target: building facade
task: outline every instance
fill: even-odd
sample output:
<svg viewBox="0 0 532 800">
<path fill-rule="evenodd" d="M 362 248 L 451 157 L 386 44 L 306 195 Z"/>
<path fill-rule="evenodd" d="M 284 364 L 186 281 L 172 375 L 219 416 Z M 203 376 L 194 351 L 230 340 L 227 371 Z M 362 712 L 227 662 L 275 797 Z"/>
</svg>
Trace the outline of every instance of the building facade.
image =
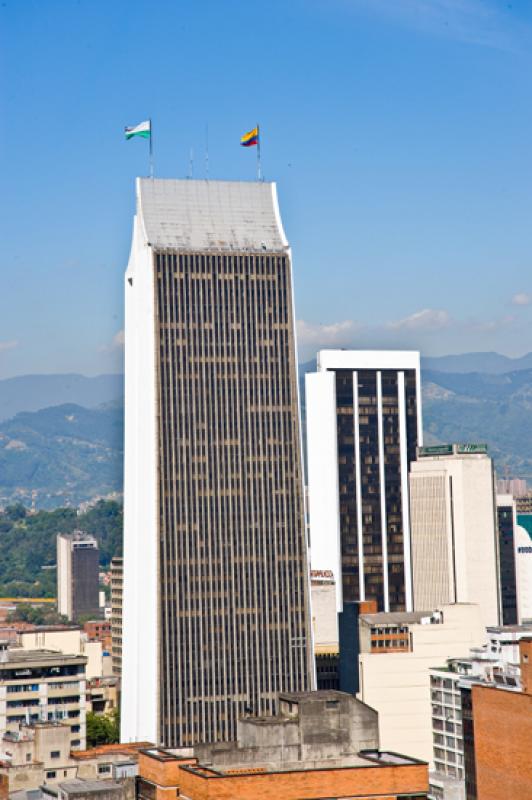
<svg viewBox="0 0 532 800">
<path fill-rule="evenodd" d="M 71 620 L 77 621 L 81 617 L 99 616 L 99 551 L 97 541 L 92 535 L 79 531 L 75 531 L 71 534 L 58 534 L 57 539 L 57 584 L 58 612 Z"/>
<path fill-rule="evenodd" d="M 86 717 L 85 702 L 86 680 L 85 670 L 87 659 L 80 655 L 64 655 L 60 653 L 46 650 L 28 651 L 16 649 L 8 649 L 2 653 L 0 661 L 0 733 L 7 731 L 17 731 L 22 723 L 37 723 L 43 721 L 62 721 L 70 727 L 70 749 L 84 749 L 86 740 Z"/>
<path fill-rule="evenodd" d="M 439 445 L 420 449 L 417 460 L 412 463 L 410 479 L 413 585 L 415 610 L 435 608 L 444 603 L 479 603 L 485 626 L 500 624 L 500 605 L 497 534 L 493 466 L 485 445 Z"/>
<path fill-rule="evenodd" d="M 375 599 L 381 611 L 411 610 L 412 604 L 408 472 L 422 438 L 419 353 L 395 351 L 387 352 L 373 351 L 325 350 L 318 353 L 317 372 L 306 374 L 307 446 L 311 559 L 312 569 L 332 569 L 336 579 L 338 612 L 348 603 Z"/>
<path fill-rule="evenodd" d="M 305 529 L 290 248 L 282 230 L 274 183 L 139 179 L 132 249 L 126 276 L 125 368 L 126 372 L 125 416 L 124 567 L 122 740 L 148 739 L 173 747 L 235 738 L 237 717 L 247 710 L 258 716 L 274 712 L 278 692 L 312 688 L 314 676 L 309 613 L 309 587 Z"/>
<path fill-rule="evenodd" d="M 413 757 L 433 762 L 433 746 L 431 705 L 430 668 L 439 662 L 468 653 L 472 647 L 483 645 L 485 638 L 479 607 L 472 604 L 454 604 L 441 607 L 433 612 L 361 614 L 359 619 L 360 631 L 360 699 L 377 710 L 379 717 L 380 746 L 389 750 L 402 749 Z"/>
<path fill-rule="evenodd" d="M 532 739 L 532 639 L 522 638 L 520 642 L 520 655 L 521 690 L 502 686 L 473 685 L 463 691 L 462 703 L 464 720 L 464 747 L 466 800 L 500 800 L 505 797 L 514 800 L 528 800 L 532 795 L 532 761 L 530 754 Z"/>
<path fill-rule="evenodd" d="M 122 620 L 123 586 L 123 557 L 116 556 L 111 559 L 110 569 L 111 575 L 111 642 L 112 664 L 113 674 L 117 676 L 121 676 L 122 656 Z"/>
<path fill-rule="evenodd" d="M 472 720 L 469 713 L 471 704 L 471 687 L 478 684 L 496 686 L 513 691 L 521 691 L 520 641 L 532 635 L 532 626 L 501 626 L 487 629 L 488 641 L 483 647 L 472 648 L 468 657 L 448 659 L 445 666 L 430 669 L 432 713 L 432 726 L 434 746 L 434 771 L 430 775 L 431 793 L 435 800 L 465 800 L 466 794 L 465 774 L 464 737 L 469 741 L 472 728 Z M 471 760 L 471 750 L 467 756 Z M 465 710 L 461 709 L 463 701 Z"/>
<path fill-rule="evenodd" d="M 519 610 L 517 563 L 515 528 L 516 528 L 516 512 L 515 503 L 512 496 L 507 494 L 503 495 L 498 494 L 496 500 L 498 545 L 498 562 L 501 610 L 501 621 L 503 625 L 517 625 L 520 619 Z"/>
<path fill-rule="evenodd" d="M 141 752 L 139 759 L 138 800 L 151 800 L 155 797 L 175 797 L 190 800 L 256 800 L 313 800 L 317 798 L 363 800 L 377 799 L 388 800 L 426 800 L 428 787 L 427 764 L 409 757 L 380 750 L 378 744 L 378 722 L 376 713 L 351 695 L 333 691 L 282 695 L 279 703 L 280 715 L 266 720 L 242 719 L 239 723 L 237 741 L 228 745 L 207 745 L 196 748 L 190 757 L 155 748 Z"/>
<path fill-rule="evenodd" d="M 517 513 L 517 522 L 514 533 L 515 537 L 518 604 L 519 622 L 522 623 L 532 622 L 532 514 L 522 513 Z"/>
</svg>

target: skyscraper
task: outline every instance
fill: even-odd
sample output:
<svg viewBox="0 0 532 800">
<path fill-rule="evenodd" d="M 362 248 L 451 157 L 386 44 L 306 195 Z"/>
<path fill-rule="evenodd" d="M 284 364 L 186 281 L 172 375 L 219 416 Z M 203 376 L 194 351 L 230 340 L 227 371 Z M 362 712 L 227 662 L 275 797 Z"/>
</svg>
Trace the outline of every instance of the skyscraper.
<svg viewBox="0 0 532 800">
<path fill-rule="evenodd" d="M 58 612 L 71 620 L 78 621 L 81 616 L 100 616 L 99 599 L 99 552 L 97 540 L 91 535 L 79 530 L 69 534 L 59 534 L 56 541 L 57 547 L 57 595 Z"/>
<path fill-rule="evenodd" d="M 280 221 L 275 184 L 182 180 L 139 179 L 132 248 L 126 278 L 125 542 L 124 547 L 122 740 L 147 739 L 170 747 L 235 738 L 237 718 L 242 714 L 263 715 L 275 710 L 277 692 L 312 689 L 313 678 L 308 606 L 309 591 L 304 516 L 290 250 Z"/>
<path fill-rule="evenodd" d="M 496 494 L 496 500 L 498 557 L 497 561 L 498 567 L 500 589 L 501 621 L 502 625 L 517 625 L 519 621 L 519 603 L 516 542 L 516 527 L 517 523 L 515 502 L 511 494 Z"/>
<path fill-rule="evenodd" d="M 307 451 L 308 463 L 310 537 L 312 569 L 332 569 L 336 578 L 338 610 L 342 610 L 343 604 L 376 599 L 380 611 L 412 610 L 408 471 L 422 437 L 420 399 L 420 365 L 418 352 L 384 351 L 325 350 L 318 353 L 317 372 L 306 374 Z"/>
<path fill-rule="evenodd" d="M 447 603 L 475 603 L 480 606 L 485 627 L 499 624 L 499 586 L 496 519 L 493 466 L 485 445 L 474 444 L 458 445 L 448 444 L 420 449 L 418 459 L 411 466 L 410 484 L 414 609 L 420 611 Z"/>
</svg>

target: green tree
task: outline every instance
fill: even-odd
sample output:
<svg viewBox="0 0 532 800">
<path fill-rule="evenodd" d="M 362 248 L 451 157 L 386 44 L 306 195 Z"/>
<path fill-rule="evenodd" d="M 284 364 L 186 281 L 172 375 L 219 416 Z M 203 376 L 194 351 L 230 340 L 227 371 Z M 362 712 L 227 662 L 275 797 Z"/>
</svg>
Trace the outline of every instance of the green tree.
<svg viewBox="0 0 532 800">
<path fill-rule="evenodd" d="M 119 742 L 119 714 L 116 708 L 108 714 L 99 715 L 92 712 L 87 713 L 86 720 L 86 734 L 88 747 L 95 747 L 104 744 L 113 744 Z"/>
</svg>

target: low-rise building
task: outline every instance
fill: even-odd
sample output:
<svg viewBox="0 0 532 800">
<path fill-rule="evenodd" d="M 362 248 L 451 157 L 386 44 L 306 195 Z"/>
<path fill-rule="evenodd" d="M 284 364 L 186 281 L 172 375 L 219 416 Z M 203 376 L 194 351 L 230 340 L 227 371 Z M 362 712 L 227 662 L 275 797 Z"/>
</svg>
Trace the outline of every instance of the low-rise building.
<svg viewBox="0 0 532 800">
<path fill-rule="evenodd" d="M 428 789 L 427 764 L 409 757 L 379 749 L 377 713 L 351 695 L 334 691 L 283 694 L 279 695 L 279 713 L 274 717 L 241 719 L 238 724 L 237 741 L 195 746 L 194 753 L 179 753 L 154 748 L 142 751 L 139 758 L 138 800 L 150 800 L 172 796 L 185 800 L 256 800 L 306 800 L 344 798 L 367 800 L 371 797 L 389 800 L 426 798 Z"/>
<path fill-rule="evenodd" d="M 37 722 L 31 725 L 22 725 L 15 731 L 6 731 L 0 741 L 0 773 L 8 777 L 10 792 L 36 789 L 44 783 L 72 779 L 76 777 L 76 764 L 70 759 L 71 745 L 71 730 L 67 723 L 51 722 Z"/>
<path fill-rule="evenodd" d="M 106 714 L 119 708 L 119 696 L 120 678 L 113 676 L 109 677 L 95 678 L 87 681 L 87 692 L 86 696 L 87 704 L 87 712 L 92 712 L 96 714 Z"/>
<path fill-rule="evenodd" d="M 135 794 L 135 787 L 134 780 L 119 782 L 109 780 L 89 781 L 74 779 L 75 780 L 64 781 L 56 785 L 44 785 L 41 789 L 41 800 L 134 800 Z"/>
<path fill-rule="evenodd" d="M 520 690 L 519 643 L 521 639 L 532 635 L 532 626 L 501 626 L 487 629 L 488 641 L 484 647 L 472 649 L 467 657 L 447 660 L 446 665 L 430 669 L 432 713 L 432 728 L 434 747 L 434 770 L 430 777 L 434 800 L 446 799 L 459 791 L 460 784 L 465 799 L 464 769 L 464 747 L 462 721 L 462 689 L 477 683 L 507 687 L 512 690 Z M 443 776 L 449 779 L 438 791 L 436 790 Z"/>
<path fill-rule="evenodd" d="M 147 742 L 136 744 L 120 745 L 107 745 L 83 751 L 70 751 L 70 730 L 68 724 L 57 722 L 39 722 L 31 725 L 21 725 L 18 731 L 6 731 L 0 741 L 0 780 L 5 777 L 8 781 L 10 793 L 34 792 L 46 784 L 48 791 L 56 791 L 58 785 L 65 781 L 80 780 L 91 782 L 111 779 L 120 783 L 137 775 L 138 750 L 150 746 Z M 133 797 L 134 791 L 128 792 Z M 25 800 L 21 793 L 20 800 Z"/>
<path fill-rule="evenodd" d="M 360 681 L 359 698 L 379 712 L 380 746 L 387 750 L 403 751 L 414 757 L 431 762 L 433 757 L 430 668 L 451 658 L 468 654 L 471 648 L 485 643 L 486 638 L 479 607 L 474 604 L 461 603 L 443 606 L 432 612 L 360 614 L 359 618 L 360 638 L 360 652 L 359 659 Z"/>
<path fill-rule="evenodd" d="M 532 638 L 524 638 L 519 641 L 521 688 L 499 685 L 474 684 L 462 689 L 462 704 L 464 735 L 464 754 L 466 793 L 467 800 L 500 800 L 508 798 L 512 800 L 529 800 L 532 796 L 532 759 L 530 755 L 532 746 Z"/>
<path fill-rule="evenodd" d="M 103 650 L 111 652 L 111 621 L 104 619 L 98 619 L 96 620 L 91 620 L 84 623 L 83 630 L 90 642 L 101 642 Z"/>
</svg>

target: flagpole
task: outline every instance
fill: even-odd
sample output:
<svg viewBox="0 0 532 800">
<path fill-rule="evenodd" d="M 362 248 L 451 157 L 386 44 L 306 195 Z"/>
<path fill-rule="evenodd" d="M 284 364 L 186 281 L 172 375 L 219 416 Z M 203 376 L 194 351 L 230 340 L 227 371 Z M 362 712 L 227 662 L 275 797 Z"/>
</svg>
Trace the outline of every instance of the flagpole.
<svg viewBox="0 0 532 800">
<path fill-rule="evenodd" d="M 152 179 L 154 178 L 153 155 L 153 135 L 152 122 L 151 117 L 149 121 L 150 125 L 149 150 L 150 174 L 150 178 Z"/>
<path fill-rule="evenodd" d="M 260 141 L 260 133 L 259 124 L 257 124 L 257 181 L 261 181 L 262 177 L 261 172 L 261 164 Z"/>
</svg>

